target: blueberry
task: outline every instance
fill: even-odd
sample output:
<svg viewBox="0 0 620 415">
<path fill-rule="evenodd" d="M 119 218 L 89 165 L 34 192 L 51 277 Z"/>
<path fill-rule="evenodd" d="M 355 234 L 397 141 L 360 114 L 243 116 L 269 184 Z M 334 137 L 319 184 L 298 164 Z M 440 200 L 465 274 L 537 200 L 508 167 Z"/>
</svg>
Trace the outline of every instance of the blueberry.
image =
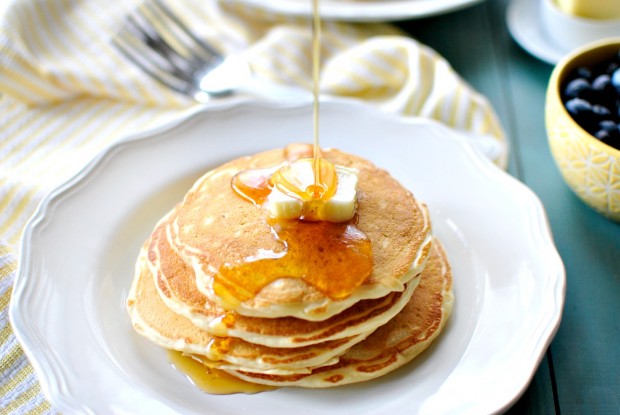
<svg viewBox="0 0 620 415">
<path fill-rule="evenodd" d="M 587 101 L 580 98 L 574 98 L 567 101 L 565 104 L 567 110 L 574 120 L 582 127 L 593 134 L 593 130 L 597 124 L 598 116 L 593 111 L 593 106 Z"/>
<path fill-rule="evenodd" d="M 596 104 L 593 105 L 587 101 L 580 98 L 574 98 L 568 101 L 565 104 L 567 110 L 576 122 L 589 132 L 594 133 L 599 130 L 599 124 L 601 121 L 609 119 L 611 116 L 611 111 L 606 107 L 602 105 Z"/>
<path fill-rule="evenodd" d="M 620 68 L 615 70 L 612 74 L 610 78 L 612 86 L 616 89 L 617 93 L 620 94 Z"/>
<path fill-rule="evenodd" d="M 579 77 L 583 78 L 587 80 L 591 78 L 592 74 L 591 69 L 587 67 L 578 67 L 575 71 L 575 76 L 573 77 Z"/>
<path fill-rule="evenodd" d="M 602 129 L 598 131 L 593 135 L 596 137 L 596 138 L 604 142 L 609 140 L 611 136 L 610 132 L 606 130 Z"/>
<path fill-rule="evenodd" d="M 620 48 L 614 54 L 607 59 L 574 69 L 566 80 L 561 92 L 565 108 L 575 121 L 585 130 L 602 140 L 601 141 L 620 149 Z"/>
<path fill-rule="evenodd" d="M 615 89 L 611 82 L 611 76 L 607 74 L 603 74 L 596 77 L 592 82 L 593 97 L 592 100 L 596 102 L 606 106 L 615 108 L 616 104 L 617 94 Z"/>
<path fill-rule="evenodd" d="M 587 101 L 583 99 L 579 98 L 572 98 L 565 103 L 566 108 L 569 113 L 572 117 L 578 116 L 585 113 L 592 113 L 592 105 Z"/>
<path fill-rule="evenodd" d="M 616 129 L 607 130 L 603 129 L 597 131 L 594 135 L 598 138 L 602 140 L 616 139 L 620 139 L 620 130 Z"/>
<path fill-rule="evenodd" d="M 599 122 L 599 126 L 598 124 L 600 130 L 604 130 L 608 132 L 619 129 L 618 128 L 618 124 L 611 120 L 604 120 Z"/>
<path fill-rule="evenodd" d="M 592 84 L 592 88 L 596 91 L 603 91 L 610 87 L 611 79 L 610 75 L 606 74 L 603 74 L 598 76 L 593 80 Z"/>
<path fill-rule="evenodd" d="M 566 99 L 575 98 L 585 98 L 588 92 L 591 88 L 590 83 L 586 79 L 582 78 L 577 78 L 570 81 L 566 86 L 564 90 L 564 95 Z"/>
<path fill-rule="evenodd" d="M 592 106 L 592 111 L 595 115 L 600 117 L 600 121 L 605 120 L 603 119 L 608 119 L 611 114 L 611 112 L 608 108 L 603 105 L 596 104 Z"/>
<path fill-rule="evenodd" d="M 604 143 L 616 148 L 620 148 L 620 129 L 619 125 L 611 121 L 607 120 L 599 123 L 600 129 L 594 133 L 594 136 Z"/>
<path fill-rule="evenodd" d="M 620 63 L 616 61 L 613 61 L 609 63 L 605 71 L 607 74 L 611 74 L 617 70 L 619 67 L 620 69 Z"/>
</svg>

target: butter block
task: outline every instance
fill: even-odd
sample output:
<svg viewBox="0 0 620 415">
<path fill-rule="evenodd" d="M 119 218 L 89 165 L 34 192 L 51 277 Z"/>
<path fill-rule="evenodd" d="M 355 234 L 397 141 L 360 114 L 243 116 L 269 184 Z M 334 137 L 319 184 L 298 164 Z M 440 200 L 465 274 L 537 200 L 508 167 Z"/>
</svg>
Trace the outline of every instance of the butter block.
<svg viewBox="0 0 620 415">
<path fill-rule="evenodd" d="M 555 0 L 560 10 L 568 14 L 581 17 L 596 19 L 611 19 L 620 18 L 620 0 Z"/>
<path fill-rule="evenodd" d="M 336 165 L 335 169 L 338 180 L 338 182 L 335 194 L 329 200 L 309 201 L 303 201 L 298 198 L 285 193 L 276 187 L 273 188 L 267 199 L 269 212 L 272 218 L 285 219 L 291 219 L 304 218 L 307 220 L 322 220 L 336 223 L 346 221 L 352 218 L 355 213 L 356 201 L 356 191 L 358 180 L 358 171 L 357 169 Z M 300 172 L 306 176 L 306 180 L 309 184 L 313 179 L 312 170 L 304 169 Z"/>
</svg>

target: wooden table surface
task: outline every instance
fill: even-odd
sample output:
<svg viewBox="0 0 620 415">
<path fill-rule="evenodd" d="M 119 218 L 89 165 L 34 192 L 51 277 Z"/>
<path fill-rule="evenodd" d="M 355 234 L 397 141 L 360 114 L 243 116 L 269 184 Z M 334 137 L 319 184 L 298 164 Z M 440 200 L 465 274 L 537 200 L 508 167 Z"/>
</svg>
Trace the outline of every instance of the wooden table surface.
<svg viewBox="0 0 620 415">
<path fill-rule="evenodd" d="M 620 225 L 600 216 L 581 202 L 564 183 L 555 165 L 548 147 L 544 119 L 545 91 L 553 67 L 529 55 L 511 37 L 506 24 L 506 12 L 511 0 L 487 0 L 474 6 L 437 17 L 399 22 L 399 26 L 415 38 L 439 52 L 473 87 L 488 97 L 498 114 L 509 138 L 511 149 L 509 172 L 530 187 L 542 201 L 547 212 L 557 248 L 565 264 L 567 283 L 566 299 L 560 328 L 526 391 L 507 413 L 512 414 L 620 414 Z"/>
</svg>

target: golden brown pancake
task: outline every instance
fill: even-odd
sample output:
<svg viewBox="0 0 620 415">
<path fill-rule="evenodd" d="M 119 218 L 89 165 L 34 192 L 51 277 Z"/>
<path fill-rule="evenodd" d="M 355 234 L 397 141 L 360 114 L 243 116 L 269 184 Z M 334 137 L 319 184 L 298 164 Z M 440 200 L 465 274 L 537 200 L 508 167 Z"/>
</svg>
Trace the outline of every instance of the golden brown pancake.
<svg viewBox="0 0 620 415">
<path fill-rule="evenodd" d="M 293 348 L 273 348 L 252 344 L 238 338 L 214 336 L 192 324 L 188 319 L 170 310 L 162 300 L 157 291 L 153 276 L 146 264 L 146 243 L 136 265 L 136 274 L 128 297 L 127 306 L 133 325 L 137 332 L 162 347 L 193 354 L 204 355 L 218 367 L 225 368 L 230 367 L 269 373 L 291 373 L 308 372 L 308 368 L 337 362 L 337 356 L 343 353 L 353 345 L 366 337 L 367 333 L 308 346 Z"/>
<path fill-rule="evenodd" d="M 148 265 L 155 279 L 158 291 L 165 304 L 172 310 L 190 319 L 194 325 L 206 330 L 213 335 L 238 337 L 252 343 L 275 347 L 300 347 L 362 334 L 368 334 L 394 317 L 408 302 L 419 280 L 419 274 L 407 283 L 407 288 L 401 292 L 392 292 L 381 298 L 360 301 L 341 313 L 322 321 L 308 321 L 293 317 L 283 317 L 275 319 L 243 316 L 231 311 L 226 311 L 196 289 L 194 271 L 178 255 L 172 248 L 166 235 L 166 217 L 157 226 L 148 244 Z"/>
<path fill-rule="evenodd" d="M 452 272 L 446 255 L 440 244 L 435 240 L 429 261 L 422 274 L 420 282 L 408 304 L 396 317 L 342 355 L 337 363 L 313 369 L 311 373 L 305 374 L 278 375 L 225 369 L 229 373 L 244 380 L 262 384 L 281 386 L 298 386 L 316 388 L 329 387 L 363 381 L 375 378 L 395 369 L 410 361 L 426 349 L 439 334 L 445 325 L 453 307 Z"/>
<path fill-rule="evenodd" d="M 194 269 L 198 289 L 213 302 L 228 310 L 233 310 L 242 315 L 271 318 L 289 316 L 310 320 L 325 320 L 363 299 L 380 298 L 393 291 L 402 291 L 405 284 L 421 271 L 426 261 L 431 244 L 431 227 L 426 207 L 416 201 L 412 194 L 387 173 L 362 158 L 335 150 L 324 150 L 323 157 L 335 164 L 359 169 L 357 210 L 355 226 L 369 238 L 372 244 L 373 269 L 370 275 L 359 279 L 359 286 L 345 298 L 336 299 L 307 283 L 303 275 L 293 275 L 289 278 L 280 278 L 266 285 L 254 295 L 239 301 L 217 294 L 214 289 L 214 280 L 223 266 L 244 263 L 248 259 L 268 253 L 279 253 L 283 251 L 282 242 L 274 237 L 274 230 L 265 219 L 265 210 L 238 196 L 231 188 L 231 180 L 236 173 L 247 170 L 274 167 L 285 161 L 285 152 L 280 149 L 234 160 L 209 172 L 196 182 L 172 215 L 168 227 L 171 245 L 184 261 Z M 246 287 L 237 286 L 239 293 Z"/>
<path fill-rule="evenodd" d="M 287 161 L 287 150 L 280 149 L 234 160 L 210 171 L 197 181 L 179 204 L 159 222 L 141 250 L 127 304 L 135 330 L 160 346 L 194 356 L 210 367 L 221 369 L 238 378 L 265 385 L 319 388 L 358 382 L 377 377 L 406 363 L 423 351 L 441 332 L 452 309 L 452 273 L 443 249 L 432 237 L 430 220 L 426 207 L 386 172 L 364 159 L 335 150 L 324 150 L 322 156 L 334 164 L 357 169 L 359 173 L 355 217 L 346 223 L 269 219 L 266 205 L 236 193 L 231 185 L 236 174 L 249 171 L 274 171 Z"/>
</svg>

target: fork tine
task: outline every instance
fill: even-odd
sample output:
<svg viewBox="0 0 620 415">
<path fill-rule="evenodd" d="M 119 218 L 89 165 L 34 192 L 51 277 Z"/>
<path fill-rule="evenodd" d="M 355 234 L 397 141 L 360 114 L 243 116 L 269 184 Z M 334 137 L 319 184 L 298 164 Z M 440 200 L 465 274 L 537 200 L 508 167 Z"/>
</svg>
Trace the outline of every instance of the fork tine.
<svg viewBox="0 0 620 415">
<path fill-rule="evenodd" d="M 128 16 L 123 28 L 113 40 L 114 44 L 123 55 L 152 77 L 167 86 L 181 93 L 185 93 L 190 89 L 191 80 L 186 74 L 186 69 L 178 66 L 186 65 L 184 59 L 179 56 L 175 57 L 174 51 L 169 48 L 154 31 L 144 27 L 132 16 Z"/>
<path fill-rule="evenodd" d="M 204 49 L 202 55 L 207 57 L 207 61 L 193 53 L 196 48 L 195 44 L 188 47 L 181 38 L 172 31 L 174 27 L 178 30 L 182 28 L 185 33 L 189 33 L 182 24 L 170 11 L 162 17 L 161 12 L 153 6 L 149 7 L 146 1 L 140 8 L 126 18 L 125 23 L 122 29 L 113 40 L 118 49 L 131 61 L 152 77 L 167 86 L 181 93 L 195 93 L 196 89 L 193 76 L 207 66 L 219 63 L 218 57 L 211 54 L 212 50 L 207 50 L 204 44 L 200 47 Z M 176 20 L 172 22 L 168 16 Z M 165 7 L 160 2 L 159 6 Z"/>
<path fill-rule="evenodd" d="M 141 23 L 135 16 L 128 19 L 129 29 L 134 31 L 134 35 L 141 39 L 143 44 L 164 58 L 161 62 L 170 64 L 170 69 L 177 70 L 182 74 L 189 74 L 198 70 L 203 67 L 207 62 L 193 56 L 190 51 L 181 49 L 170 44 L 164 37 L 161 32 L 157 30 L 149 23 L 153 22 Z M 189 81 L 191 76 L 184 77 Z"/>
<path fill-rule="evenodd" d="M 195 52 L 196 45 L 187 45 L 185 41 L 178 35 L 178 29 L 174 25 L 175 23 L 162 16 L 156 8 L 148 2 L 142 5 L 137 11 L 134 16 L 134 21 L 140 21 L 139 30 L 148 33 L 153 41 L 147 44 L 157 50 L 164 56 L 178 62 L 182 66 L 186 66 L 182 61 L 187 61 L 189 65 L 197 67 L 204 65 L 209 61 L 201 58 Z M 148 42 L 149 39 L 144 39 Z"/>
<path fill-rule="evenodd" d="M 145 47 L 133 37 L 133 41 L 117 36 L 112 40 L 119 51 L 129 60 L 152 78 L 171 89 L 184 94 L 191 93 L 192 88 L 191 84 L 181 72 L 179 72 L 180 77 L 175 74 L 179 71 L 173 68 L 170 63 L 157 54 L 155 50 Z"/>
<path fill-rule="evenodd" d="M 169 88 L 186 95 L 190 95 L 197 99 L 206 93 L 200 91 L 200 81 L 206 73 L 223 62 L 224 58 L 218 51 L 194 34 L 168 6 L 161 0 L 144 0 L 134 11 L 125 18 L 125 23 L 112 41 L 119 51 L 136 66 L 153 78 Z"/>
</svg>

